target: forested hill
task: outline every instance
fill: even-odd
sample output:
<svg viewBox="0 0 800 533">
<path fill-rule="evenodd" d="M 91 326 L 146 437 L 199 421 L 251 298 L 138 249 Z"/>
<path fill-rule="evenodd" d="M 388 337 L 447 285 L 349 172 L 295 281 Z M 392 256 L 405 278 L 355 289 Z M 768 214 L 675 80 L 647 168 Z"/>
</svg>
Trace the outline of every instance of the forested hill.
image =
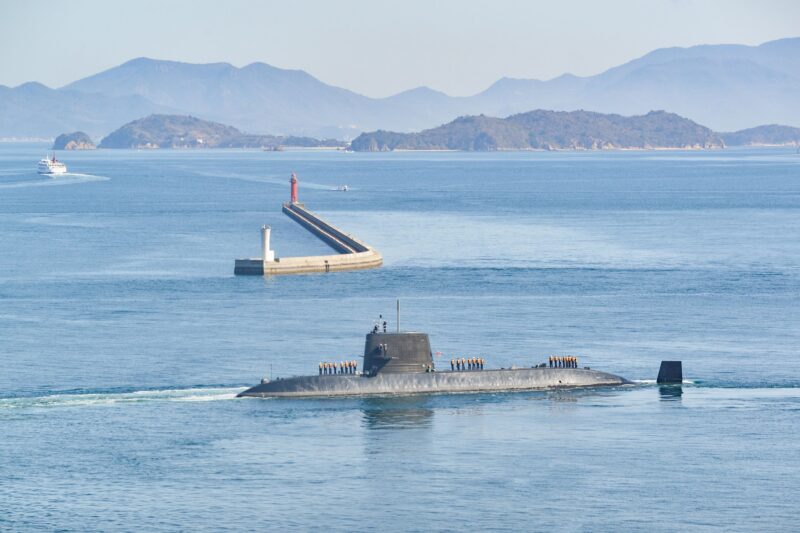
<svg viewBox="0 0 800 533">
<path fill-rule="evenodd" d="M 353 141 L 350 148 L 355 151 L 434 150 L 489 151 L 512 150 L 544 150 L 667 149 L 722 148 L 724 144 L 720 136 L 711 130 L 679 115 L 662 111 L 652 111 L 645 115 L 628 117 L 584 111 L 565 112 L 538 110 L 502 118 L 489 117 L 482 115 L 461 117 L 445 125 L 415 133 L 398 133 L 381 130 L 362 134 Z"/>
<path fill-rule="evenodd" d="M 735 132 L 725 133 L 720 134 L 723 138 L 726 144 L 732 146 L 771 146 L 794 145 L 800 145 L 800 128 L 793 127 L 782 125 L 773 124 L 769 125 L 764 125 Z"/>
<path fill-rule="evenodd" d="M 130 122 L 111 133 L 101 141 L 100 148 L 262 148 L 273 149 L 283 146 L 323 147 L 344 146 L 341 142 L 333 140 L 320 140 L 308 137 L 301 137 L 246 134 L 231 126 L 182 115 L 150 115 L 150 116 Z"/>
</svg>

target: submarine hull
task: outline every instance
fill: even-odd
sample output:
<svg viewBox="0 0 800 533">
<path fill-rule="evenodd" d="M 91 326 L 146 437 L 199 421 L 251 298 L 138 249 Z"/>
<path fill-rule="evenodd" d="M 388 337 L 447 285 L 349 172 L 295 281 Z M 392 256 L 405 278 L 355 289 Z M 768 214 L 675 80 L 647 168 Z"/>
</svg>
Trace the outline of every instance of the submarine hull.
<svg viewBox="0 0 800 533">
<path fill-rule="evenodd" d="M 313 397 L 424 394 L 516 391 L 564 388 L 614 386 L 629 384 L 628 380 L 616 375 L 588 369 L 539 367 L 514 369 L 494 369 L 474 371 L 457 371 L 377 374 L 371 377 L 360 375 L 324 375 L 295 377 L 265 382 L 240 393 L 238 397 Z"/>
</svg>

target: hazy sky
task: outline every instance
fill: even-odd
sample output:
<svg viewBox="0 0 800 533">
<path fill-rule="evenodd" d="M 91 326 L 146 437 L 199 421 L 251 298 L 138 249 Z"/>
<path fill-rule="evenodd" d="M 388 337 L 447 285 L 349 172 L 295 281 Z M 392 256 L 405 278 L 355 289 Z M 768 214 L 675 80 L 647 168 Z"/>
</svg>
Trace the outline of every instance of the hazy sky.
<svg viewBox="0 0 800 533">
<path fill-rule="evenodd" d="M 54 88 L 139 56 L 194 62 L 229 62 L 239 67 L 258 60 L 283 68 L 303 69 L 325 82 L 372 96 L 385 96 L 423 84 L 456 96 L 476 93 L 503 76 L 546 79 L 568 72 L 579 75 L 592 75 L 661 47 L 724 43 L 756 44 L 783 37 L 800 36 L 800 0 L 684 0 L 522 1 L 350 1 L 346 0 L 261 2 L 232 0 L 43 1 L 39 0 L 0 0 L 0 84 L 14 86 L 34 79 Z"/>
</svg>

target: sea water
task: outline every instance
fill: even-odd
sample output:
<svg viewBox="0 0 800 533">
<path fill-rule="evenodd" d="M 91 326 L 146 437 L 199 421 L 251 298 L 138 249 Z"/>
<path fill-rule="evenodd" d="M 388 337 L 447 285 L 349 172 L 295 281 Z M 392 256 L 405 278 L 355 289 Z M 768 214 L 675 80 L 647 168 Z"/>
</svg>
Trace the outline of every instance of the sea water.
<svg viewBox="0 0 800 533">
<path fill-rule="evenodd" d="M 582 153 L 413 153 L 365 154 L 301 151 L 104 151 L 64 153 L 70 174 L 51 178 L 34 173 L 45 144 L 0 144 L 0 530 L 238 531 L 259 529 L 423 531 L 440 530 L 691 530 L 788 531 L 800 528 L 796 502 L 800 491 L 800 158 L 792 149 Z M 396 298 L 401 300 L 401 328 L 429 332 L 438 367 L 448 369 L 451 356 L 482 356 L 489 366 L 534 365 L 553 355 L 577 355 L 588 366 L 638 380 L 637 386 L 616 389 L 362 399 L 266 400 L 236 399 L 234 395 L 263 378 L 317 373 L 317 363 L 360 357 L 364 335 L 381 314 L 394 329 Z M 234 258 L 260 255 L 259 227 L 269 223 L 277 256 L 327 254 L 325 246 L 280 212 L 292 170 L 299 176 L 301 202 L 378 249 L 386 261 L 380 270 L 268 278 L 233 276 Z M 662 359 L 683 360 L 685 384 L 661 388 L 653 382 Z"/>
</svg>

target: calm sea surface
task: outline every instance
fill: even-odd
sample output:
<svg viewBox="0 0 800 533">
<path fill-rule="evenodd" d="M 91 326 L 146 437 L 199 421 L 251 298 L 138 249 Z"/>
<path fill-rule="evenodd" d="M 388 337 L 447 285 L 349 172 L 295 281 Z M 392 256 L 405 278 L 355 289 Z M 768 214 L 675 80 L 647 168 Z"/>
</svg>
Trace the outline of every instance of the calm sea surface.
<svg viewBox="0 0 800 533">
<path fill-rule="evenodd" d="M 260 529 L 380 531 L 483 530 L 791 531 L 800 529 L 800 157 L 791 148 L 698 152 L 455 154 L 348 154 L 336 152 L 108 151 L 62 154 L 71 174 L 51 179 L 34 173 L 45 144 L 0 144 L 0 530 L 238 531 Z M 381 312 L 393 323 L 395 298 L 401 298 L 403 328 L 427 331 L 442 357 L 482 355 L 490 366 L 534 365 L 553 353 L 580 354 L 582 363 L 641 381 L 636 387 L 602 390 L 331 400 L 235 400 L 234 395 L 263 377 L 315 373 L 317 362 L 361 355 L 364 335 Z M 301 201 L 383 252 L 386 266 L 376 271 L 270 278 L 233 277 L 233 258 L 259 255 L 259 225 L 270 223 L 278 256 L 320 254 L 326 247 L 279 212 L 292 170 L 299 174 Z M 653 382 L 661 359 L 683 359 L 686 383 L 679 388 L 659 388 Z"/>
</svg>

